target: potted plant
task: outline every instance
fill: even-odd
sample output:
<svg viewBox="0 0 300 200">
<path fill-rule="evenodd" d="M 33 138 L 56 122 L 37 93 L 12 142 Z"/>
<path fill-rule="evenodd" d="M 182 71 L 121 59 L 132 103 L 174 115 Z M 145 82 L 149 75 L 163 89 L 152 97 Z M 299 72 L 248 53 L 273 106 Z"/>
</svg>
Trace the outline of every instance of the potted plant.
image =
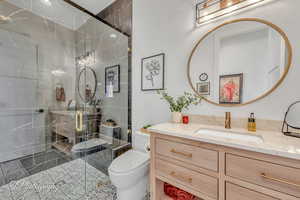
<svg viewBox="0 0 300 200">
<path fill-rule="evenodd" d="M 202 98 L 196 95 L 197 94 L 193 94 L 186 92 L 184 92 L 184 95 L 179 97 L 176 99 L 168 94 L 167 92 L 163 90 L 164 91 L 157 91 L 157 93 L 161 95 L 161 99 L 162 99 L 166 100 L 169 105 L 170 110 L 172 113 L 172 122 L 176 123 L 180 123 L 182 119 L 182 110 L 184 109 L 188 109 L 191 104 L 196 105 L 198 105 L 201 101 Z"/>
</svg>

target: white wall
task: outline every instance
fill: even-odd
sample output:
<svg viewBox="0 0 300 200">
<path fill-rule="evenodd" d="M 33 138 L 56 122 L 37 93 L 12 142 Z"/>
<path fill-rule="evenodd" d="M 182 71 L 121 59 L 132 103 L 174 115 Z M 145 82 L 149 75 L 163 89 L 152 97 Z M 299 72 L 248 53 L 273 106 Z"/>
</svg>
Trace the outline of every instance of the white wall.
<svg viewBox="0 0 300 200">
<path fill-rule="evenodd" d="M 298 9 L 300 6 L 300 1 L 294 0 L 278 0 L 262 7 L 258 7 L 249 11 L 214 22 L 199 28 L 194 28 L 194 0 L 133 0 L 133 64 L 132 68 L 133 88 L 132 112 L 133 128 L 136 129 L 146 124 L 150 124 L 162 122 L 169 120 L 170 116 L 167 104 L 160 100 L 155 92 L 142 92 L 140 88 L 141 80 L 141 58 L 162 52 L 166 53 L 166 75 L 165 80 L 166 88 L 171 95 L 179 95 L 186 91 L 191 91 L 187 81 L 186 68 L 189 55 L 196 42 L 210 29 L 228 20 L 245 17 L 254 17 L 267 20 L 277 25 L 283 29 L 288 36 L 292 44 L 294 53 L 292 67 L 287 77 L 279 88 L 269 96 L 257 102 L 247 106 L 230 108 L 217 107 L 204 102 L 196 107 L 193 107 L 187 112 L 195 114 L 202 114 L 223 116 L 225 111 L 231 111 L 234 117 L 247 117 L 250 112 L 255 112 L 258 118 L 281 120 L 289 104 L 300 98 L 299 86 L 300 64 L 300 42 L 299 37 L 300 33 L 300 29 L 297 25 L 300 18 L 300 13 Z"/>
<path fill-rule="evenodd" d="M 267 55 L 268 47 L 268 29 L 236 35 L 231 37 L 221 38 L 220 43 L 219 55 L 214 59 L 218 59 L 218 63 L 217 78 L 221 75 L 225 75 L 243 73 L 243 83 L 242 102 L 247 102 L 252 100 L 258 97 L 262 94 L 266 92 L 266 76 L 265 69 L 267 65 L 267 61 L 268 59 Z M 219 86 L 218 85 L 214 92 L 219 92 L 218 90 Z M 259 87 L 252 83 L 260 83 Z M 213 100 L 218 103 L 218 98 Z"/>
</svg>

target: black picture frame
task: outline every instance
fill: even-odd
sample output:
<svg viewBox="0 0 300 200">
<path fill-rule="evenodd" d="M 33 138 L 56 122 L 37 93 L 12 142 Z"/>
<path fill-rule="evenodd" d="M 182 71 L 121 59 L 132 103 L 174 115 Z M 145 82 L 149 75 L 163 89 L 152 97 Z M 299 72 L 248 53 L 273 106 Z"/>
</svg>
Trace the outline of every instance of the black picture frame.
<svg viewBox="0 0 300 200">
<path fill-rule="evenodd" d="M 120 93 L 120 65 L 113 65 L 115 66 L 110 66 L 105 68 L 105 92 L 106 94 L 108 80 L 109 70 L 116 70 L 117 72 L 118 81 L 117 82 L 117 89 L 114 84 L 114 91 L 112 92 L 116 93 Z"/>
<path fill-rule="evenodd" d="M 160 53 L 155 55 L 143 58 L 142 57 L 141 64 L 141 90 L 143 91 L 147 91 L 164 90 L 165 88 L 165 79 L 164 81 L 165 75 L 165 53 Z M 144 85 L 144 64 L 147 60 L 159 57 L 161 56 L 162 57 L 162 61 L 161 78 L 161 87 L 156 87 L 158 88 L 152 87 L 154 88 L 148 88 L 146 89 Z"/>
<path fill-rule="evenodd" d="M 243 73 L 239 73 L 239 74 L 221 75 L 219 78 L 219 104 L 240 104 L 242 103 L 243 89 Z M 235 102 L 232 102 L 222 101 L 221 96 L 222 96 L 221 93 L 221 83 L 222 79 L 226 79 L 224 78 L 239 78 L 239 100 Z"/>
</svg>

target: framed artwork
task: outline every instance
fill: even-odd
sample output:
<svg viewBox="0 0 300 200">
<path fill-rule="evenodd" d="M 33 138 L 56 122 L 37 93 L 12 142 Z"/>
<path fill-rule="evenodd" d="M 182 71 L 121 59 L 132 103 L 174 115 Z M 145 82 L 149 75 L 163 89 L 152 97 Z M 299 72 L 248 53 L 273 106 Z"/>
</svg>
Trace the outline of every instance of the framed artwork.
<svg viewBox="0 0 300 200">
<path fill-rule="evenodd" d="M 163 90 L 164 88 L 164 70 L 165 58 L 165 54 L 162 53 L 160 54 L 148 57 L 142 59 L 141 80 L 141 90 L 144 91 L 159 90 Z"/>
<path fill-rule="evenodd" d="M 106 67 L 105 70 L 105 91 L 107 88 L 107 84 L 112 83 L 113 85 L 113 92 L 115 93 L 119 93 L 120 91 L 120 65 L 114 65 L 116 66 Z"/>
<path fill-rule="evenodd" d="M 198 94 L 203 95 L 210 95 L 210 82 L 200 82 L 198 83 L 197 84 L 197 90 Z"/>
<path fill-rule="evenodd" d="M 220 76 L 219 83 L 219 103 L 222 104 L 238 104 L 242 103 L 243 82 L 243 74 L 234 74 L 230 75 L 224 75 Z"/>
</svg>

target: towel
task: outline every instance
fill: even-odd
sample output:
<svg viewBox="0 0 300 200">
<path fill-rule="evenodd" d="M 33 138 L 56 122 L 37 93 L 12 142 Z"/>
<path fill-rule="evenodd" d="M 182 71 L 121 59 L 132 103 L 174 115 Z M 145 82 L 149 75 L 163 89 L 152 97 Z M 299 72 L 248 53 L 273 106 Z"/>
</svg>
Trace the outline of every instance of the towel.
<svg viewBox="0 0 300 200">
<path fill-rule="evenodd" d="M 164 191 L 166 195 L 170 197 L 174 200 L 196 200 L 197 198 L 193 195 L 178 188 L 171 185 L 167 183 L 164 183 Z"/>
</svg>

